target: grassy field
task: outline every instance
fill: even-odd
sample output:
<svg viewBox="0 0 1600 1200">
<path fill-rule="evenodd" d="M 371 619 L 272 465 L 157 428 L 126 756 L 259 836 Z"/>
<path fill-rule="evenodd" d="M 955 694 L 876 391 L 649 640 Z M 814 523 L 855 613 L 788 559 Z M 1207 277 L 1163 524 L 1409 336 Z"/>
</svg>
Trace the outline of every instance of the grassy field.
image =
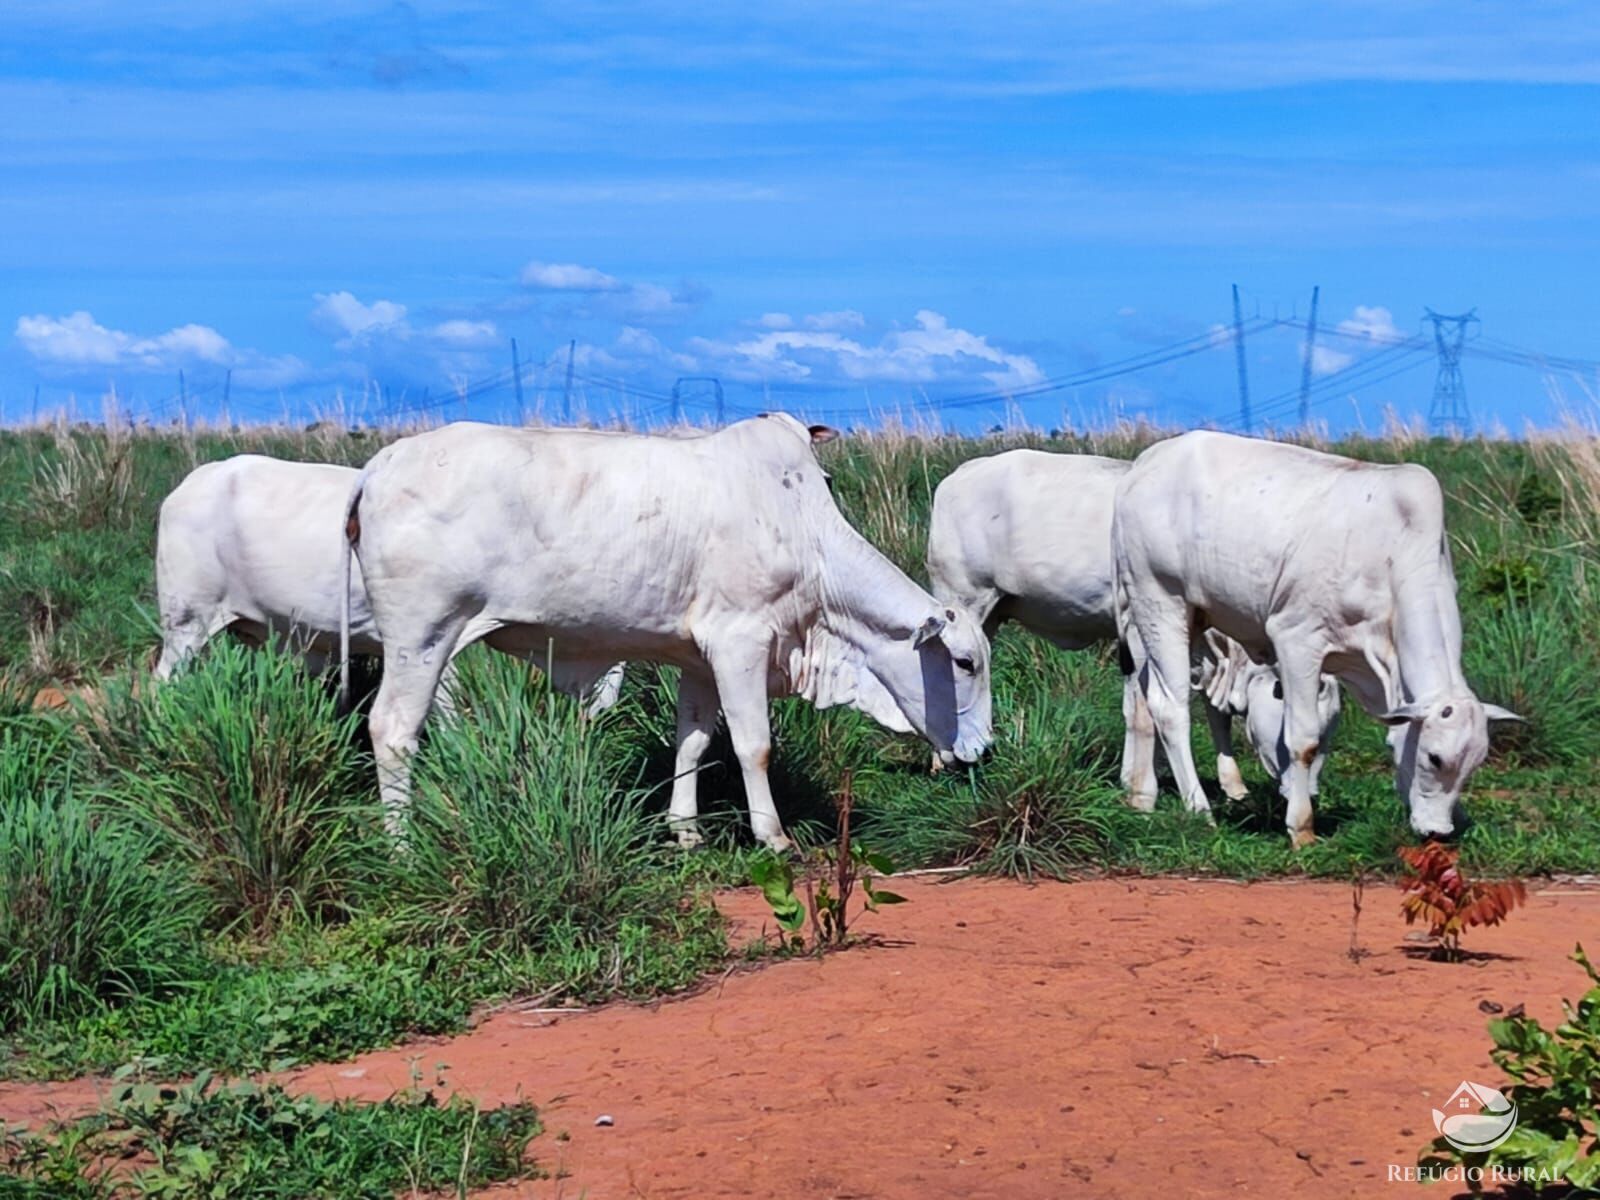
<svg viewBox="0 0 1600 1200">
<path fill-rule="evenodd" d="M 689 856 L 667 846 L 662 820 L 673 755 L 673 672 L 632 664 L 622 704 L 591 724 L 524 666 L 480 650 L 464 657 L 465 720 L 430 735 L 419 755 L 417 817 L 408 854 L 397 859 L 381 836 L 360 712 L 342 717 L 328 687 L 282 657 L 221 642 L 175 684 L 155 692 L 136 684 L 154 660 L 153 540 L 158 503 L 194 464 L 245 451 L 360 464 L 386 436 L 346 430 L 128 433 L 48 428 L 0 434 L 0 1076 L 67 1074 L 139 1060 L 149 1069 L 243 1071 L 352 1053 L 415 1033 L 460 1029 L 476 1007 L 513 994 L 582 999 L 653 994 L 690 985 L 729 953 L 707 889 L 748 878 L 751 857 L 738 772 L 725 737 L 714 745 L 700 787 L 713 847 Z M 1218 804 L 1216 828 L 1180 812 L 1168 784 L 1157 814 L 1134 814 L 1117 796 L 1121 682 L 1109 653 L 1064 654 L 1009 628 L 995 651 L 995 756 L 980 769 L 928 774 L 926 747 L 845 710 L 820 713 L 795 700 L 774 705 L 773 787 L 786 822 L 813 841 L 829 835 L 834 797 L 848 776 L 856 794 L 856 835 L 903 866 L 952 865 L 1027 876 L 1110 870 L 1231 874 L 1391 872 L 1407 833 L 1380 728 L 1349 705 L 1323 778 L 1315 846 L 1291 853 L 1276 790 L 1243 758 L 1250 798 Z M 1443 481 L 1461 591 L 1467 676 L 1482 697 L 1524 713 L 1527 724 L 1496 730 L 1494 755 L 1468 787 L 1464 861 L 1488 875 L 1595 870 L 1600 864 L 1600 657 L 1595 616 L 1600 564 L 1600 449 L 1576 436 L 1520 443 L 1371 440 L 1334 447 L 1359 459 L 1423 462 Z M 1011 435 L 982 439 L 885 435 L 845 438 L 822 449 L 844 512 L 884 551 L 918 579 L 933 488 L 963 459 L 1020 444 L 1130 456 L 1151 439 L 1134 432 L 1087 441 Z M 30 711 L 41 686 L 94 686 L 96 703 L 58 715 Z M 1202 733 L 1196 746 L 1203 773 L 1213 760 Z"/>
</svg>

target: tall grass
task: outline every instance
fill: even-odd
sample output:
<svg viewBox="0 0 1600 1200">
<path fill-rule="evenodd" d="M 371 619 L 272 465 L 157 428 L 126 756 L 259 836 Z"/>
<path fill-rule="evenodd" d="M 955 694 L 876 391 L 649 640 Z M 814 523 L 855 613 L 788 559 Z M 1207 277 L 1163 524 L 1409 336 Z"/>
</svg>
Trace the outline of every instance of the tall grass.
<svg viewBox="0 0 1600 1200">
<path fill-rule="evenodd" d="M 0 1033 L 27 1021 L 63 1018 L 104 1005 L 157 995 L 191 978 L 199 957 L 196 935 L 207 911 L 206 897 L 179 864 L 159 859 L 156 837 L 110 815 L 97 813 L 72 789 L 62 731 L 39 724 L 0 730 Z"/>
<path fill-rule="evenodd" d="M 1527 764 L 1588 765 L 1600 759 L 1600 648 L 1584 630 L 1593 628 L 1594 616 L 1559 592 L 1530 599 L 1511 591 L 1502 604 L 1487 608 L 1479 615 L 1474 636 L 1464 647 L 1464 669 L 1479 694 L 1518 713 L 1524 721 L 1495 725 L 1492 739 L 1498 754 L 1511 754 Z"/>
<path fill-rule="evenodd" d="M 358 716 L 340 715 L 328 687 L 305 673 L 296 657 L 267 647 L 256 652 L 223 638 L 173 680 L 161 686 L 117 680 L 107 686 L 103 708 L 81 719 L 101 802 L 149 832 L 167 858 L 181 863 L 212 898 L 214 918 L 223 925 L 268 930 L 296 917 L 321 917 L 347 910 L 390 849 L 379 830 L 370 762 L 357 745 Z"/>
<path fill-rule="evenodd" d="M 671 866 L 678 853 L 662 844 L 663 822 L 652 811 L 637 769 L 630 770 L 609 720 L 586 721 L 575 702 L 552 691 L 541 674 L 522 662 L 479 648 L 460 658 L 459 713 L 435 724 L 414 762 L 414 798 L 405 853 L 394 860 L 389 889 L 440 937 L 480 937 L 504 952 L 581 949 L 613 940 L 625 926 L 669 925 L 680 902 Z"/>
<path fill-rule="evenodd" d="M 1122 739 L 1119 672 L 1106 654 L 1060 652 L 1009 627 L 997 638 L 996 667 L 1013 685 L 995 696 L 996 739 L 992 755 L 979 769 L 952 768 L 930 779 L 925 755 L 916 774 L 867 776 L 860 803 L 860 837 L 902 861 L 952 863 L 991 873 L 1062 878 L 1106 858 L 1115 839 L 1140 819 L 1121 802 L 1117 784 Z"/>
</svg>

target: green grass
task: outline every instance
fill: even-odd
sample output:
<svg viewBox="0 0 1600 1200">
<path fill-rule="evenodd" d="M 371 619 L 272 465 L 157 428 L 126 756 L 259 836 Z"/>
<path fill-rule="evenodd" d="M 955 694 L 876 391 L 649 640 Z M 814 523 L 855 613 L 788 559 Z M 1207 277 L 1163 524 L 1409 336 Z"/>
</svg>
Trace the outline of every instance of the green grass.
<svg viewBox="0 0 1600 1200">
<path fill-rule="evenodd" d="M 403 855 L 379 836 L 372 764 L 359 715 L 340 716 L 328 688 L 283 658 L 219 642 L 165 689 L 135 688 L 155 655 L 153 557 L 157 505 L 194 464 L 245 451 L 359 464 L 390 436 L 326 430 L 119 435 L 86 428 L 0 433 L 0 903 L 0 1075 L 58 1075 L 154 1058 L 168 1071 L 243 1070 L 342 1056 L 416 1034 L 459 1031 L 477 1006 L 509 996 L 645 996 L 690 985 L 728 953 L 708 889 L 747 881 L 752 856 L 740 776 L 725 733 L 715 737 L 698 781 L 708 850 L 684 856 L 667 845 L 663 817 L 673 769 L 675 671 L 631 663 L 621 704 L 592 723 L 524 666 L 481 651 L 463 659 L 463 711 L 454 723 L 432 722 L 416 761 L 415 820 Z M 774 703 L 771 780 L 784 821 L 810 843 L 830 836 L 835 793 L 853 779 L 856 836 L 907 866 L 954 864 L 1023 878 L 1111 871 L 1255 876 L 1393 871 L 1395 847 L 1410 841 L 1381 728 L 1348 704 L 1317 803 L 1318 842 L 1299 854 L 1288 849 L 1281 800 L 1249 754 L 1240 759 L 1252 793 L 1239 803 L 1220 799 L 1203 722 L 1196 722 L 1195 753 L 1217 810 L 1215 826 L 1181 811 L 1167 779 L 1155 814 L 1135 814 L 1119 798 L 1120 676 L 1108 653 L 1063 654 L 1011 627 L 995 646 L 995 753 L 983 766 L 930 773 L 928 748 L 848 710 L 817 711 L 795 699 Z M 1493 754 L 1468 787 L 1464 861 L 1479 875 L 1593 870 L 1600 857 L 1600 650 L 1595 634 L 1600 558 L 1600 457 L 1588 442 L 1357 441 L 1335 448 L 1367 461 L 1421 461 L 1444 485 L 1465 635 L 1464 670 L 1482 697 L 1523 712 L 1526 724 L 1495 728 Z M 853 436 L 822 449 L 839 504 L 863 532 L 919 580 L 933 489 L 963 460 L 1018 444 L 1132 456 L 1150 436 L 1098 438 Z M 39 685 L 82 682 L 102 687 L 102 706 L 50 719 L 27 712 Z M 81 906 L 80 895 L 116 896 L 114 903 Z"/>
<path fill-rule="evenodd" d="M 0 831 L 0 934 L 0 978 L 12 982 L 0 1003 L 0 1075 L 60 1076 L 109 1069 L 133 1058 L 158 1059 L 171 1071 L 251 1071 L 349 1055 L 415 1035 L 459 1032 L 481 1004 L 520 994 L 587 999 L 648 996 L 687 987 L 725 956 L 722 922 L 708 900 L 703 865 L 662 843 L 650 799 L 613 745 L 621 726 L 590 722 L 519 663 L 482 652 L 463 660 L 460 717 L 433 730 L 417 758 L 417 814 L 405 849 L 397 853 L 380 832 L 371 763 L 354 718 L 338 718 L 329 691 L 286 656 L 221 644 L 168 684 L 136 695 L 112 685 L 102 708 L 83 707 L 63 718 L 14 718 L 0 745 Z"/>
<path fill-rule="evenodd" d="M 196 931 L 206 912 L 205 896 L 179 864 L 159 858 L 155 837 L 112 814 L 97 813 L 73 785 L 65 732 L 39 723 L 16 723 L 0 732 L 0 1035 L 25 1024 L 59 1019 L 127 1001 L 166 994 L 192 977 L 200 959 Z"/>
<path fill-rule="evenodd" d="M 255 652 L 225 639 L 169 687 L 133 686 L 126 677 L 111 681 L 94 716 L 78 722 L 100 805 L 145 828 L 160 844 L 161 858 L 181 863 L 211 898 L 213 921 L 225 929 L 240 923 L 265 932 L 291 920 L 334 915 L 355 905 L 389 851 L 371 792 L 372 765 L 358 745 L 359 716 L 339 714 L 332 693 L 288 655 Z"/>
<path fill-rule="evenodd" d="M 376 1104 L 322 1101 L 310 1096 L 291 1096 L 278 1086 L 243 1082 L 224 1084 L 205 1073 L 183 1086 L 163 1086 L 133 1078 L 117 1086 L 101 1114 L 77 1120 L 47 1134 L 19 1134 L 0 1129 L 0 1200 L 124 1200 L 152 1196 L 181 1200 L 247 1196 L 259 1200 L 389 1200 L 398 1193 L 465 1196 L 468 1189 L 527 1177 L 535 1171 L 526 1150 L 541 1130 L 536 1110 L 525 1101 L 485 1111 L 457 1097 L 441 1104 L 430 1091 L 416 1089 Z M 117 1163 L 137 1155 L 131 1169 Z"/>
</svg>

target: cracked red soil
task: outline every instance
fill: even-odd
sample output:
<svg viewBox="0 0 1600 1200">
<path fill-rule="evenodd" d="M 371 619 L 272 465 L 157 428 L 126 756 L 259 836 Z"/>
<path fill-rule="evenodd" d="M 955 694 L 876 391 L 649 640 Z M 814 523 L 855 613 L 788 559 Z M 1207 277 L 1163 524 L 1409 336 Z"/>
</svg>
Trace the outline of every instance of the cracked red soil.
<svg viewBox="0 0 1600 1200">
<path fill-rule="evenodd" d="M 1369 884 L 1358 938 L 1371 956 L 1350 962 L 1350 888 L 1333 884 L 1104 880 L 1066 885 L 918 879 L 895 882 L 912 902 L 862 920 L 885 944 L 734 974 L 689 999 L 565 1015 L 500 1012 L 463 1037 L 390 1050 L 293 1074 L 290 1086 L 324 1095 L 380 1098 L 406 1085 L 413 1058 L 428 1076 L 443 1061 L 450 1086 L 490 1105 L 524 1096 L 542 1105 L 548 1130 L 533 1146 L 542 1167 L 566 1176 L 488 1192 L 492 1197 L 1040 1197 L 1369 1196 L 1408 1185 L 1387 1182 L 1389 1165 L 1410 1165 L 1433 1132 L 1429 1109 L 1465 1079 L 1496 1082 L 1480 1001 L 1517 1005 L 1548 1022 L 1559 1016 L 1559 997 L 1579 993 L 1583 976 L 1566 957 L 1579 937 L 1600 929 L 1600 891 L 1547 885 L 1500 929 L 1470 931 L 1466 946 L 1487 956 L 1459 966 L 1408 958 L 1394 888 Z M 103 1082 L 0 1086 L 0 1119 L 27 1120 L 92 1104 Z M 760 923 L 760 897 L 738 892 L 720 902 L 747 930 Z"/>
</svg>

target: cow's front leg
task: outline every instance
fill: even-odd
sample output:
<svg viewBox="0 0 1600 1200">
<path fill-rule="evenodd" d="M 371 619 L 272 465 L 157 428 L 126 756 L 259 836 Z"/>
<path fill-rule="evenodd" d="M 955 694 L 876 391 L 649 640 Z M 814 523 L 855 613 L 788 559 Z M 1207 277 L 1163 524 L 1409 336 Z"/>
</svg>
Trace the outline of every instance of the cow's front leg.
<svg viewBox="0 0 1600 1200">
<path fill-rule="evenodd" d="M 1207 699 L 1205 706 L 1206 716 L 1217 758 L 1217 777 L 1222 790 L 1232 800 L 1243 800 L 1249 794 L 1235 756 L 1232 732 L 1233 721 L 1231 713 L 1215 706 Z"/>
<path fill-rule="evenodd" d="M 1300 849 L 1315 841 L 1313 826 L 1313 767 L 1320 753 L 1321 724 L 1318 712 L 1318 700 L 1321 678 L 1321 658 L 1305 661 L 1291 652 L 1290 658 L 1280 657 L 1279 669 L 1284 699 L 1282 744 L 1286 760 L 1281 790 L 1287 801 L 1286 825 L 1294 849 Z"/>
<path fill-rule="evenodd" d="M 780 853 L 793 846 L 783 830 L 771 793 L 767 775 L 771 750 L 768 710 L 768 643 L 752 638 L 749 645 L 739 644 L 710 654 L 716 688 L 740 765 L 748 801 L 752 831 L 757 840 Z"/>
<path fill-rule="evenodd" d="M 672 795 L 669 810 L 669 824 L 681 846 L 693 848 L 703 841 L 697 826 L 697 777 L 701 761 L 714 733 L 718 712 L 718 693 L 710 673 L 702 669 L 685 668 L 679 680 L 677 706 L 677 743 Z"/>
</svg>

